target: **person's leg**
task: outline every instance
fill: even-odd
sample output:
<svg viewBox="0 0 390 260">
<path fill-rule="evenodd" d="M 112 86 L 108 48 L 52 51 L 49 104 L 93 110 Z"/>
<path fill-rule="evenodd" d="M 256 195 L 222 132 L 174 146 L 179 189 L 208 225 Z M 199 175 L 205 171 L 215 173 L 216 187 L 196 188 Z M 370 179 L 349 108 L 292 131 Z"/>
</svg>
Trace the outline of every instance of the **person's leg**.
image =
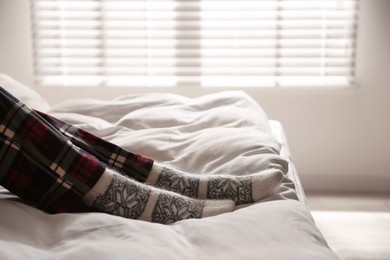
<svg viewBox="0 0 390 260">
<path fill-rule="evenodd" d="M 70 204 L 76 201 L 78 205 L 82 202 L 100 211 L 129 218 L 141 219 L 163 223 L 170 223 L 181 219 L 205 217 L 214 215 L 233 210 L 234 203 L 230 201 L 218 201 L 196 200 L 171 192 L 156 189 L 135 181 L 107 168 L 105 163 L 101 162 L 93 155 L 75 145 L 70 141 L 59 131 L 34 111 L 27 107 L 0 87 L 0 184 L 17 195 L 52 213 L 67 212 L 75 208 Z"/>
<path fill-rule="evenodd" d="M 178 170 L 155 163 L 146 181 L 146 183 L 154 186 L 182 194 L 183 195 L 200 199 L 232 199 L 237 205 L 250 203 L 258 201 L 264 198 L 275 190 L 280 184 L 283 178 L 283 174 L 282 170 L 275 168 L 265 170 L 255 174 L 247 175 L 198 175 L 186 173 Z"/>
<path fill-rule="evenodd" d="M 153 187 L 143 184 L 108 169 L 92 190 L 84 197 L 84 202 L 89 206 L 111 214 L 131 218 L 166 224 L 185 219 L 194 218 L 202 218 L 232 211 L 235 206 L 234 202 L 230 200 L 200 200 L 187 197 L 176 193 Z"/>
<path fill-rule="evenodd" d="M 85 195 L 96 183 L 105 170 L 105 165 L 91 155 L 75 146 L 60 133 L 37 114 L 2 88 L 0 88 L 0 139 L 1 143 L 0 158 L 0 184 L 13 193 L 45 210 L 52 213 L 72 211 L 82 205 L 82 200 Z"/>
<path fill-rule="evenodd" d="M 56 181 L 56 177 L 52 170 L 45 167 L 25 152 L 23 146 L 13 140 L 6 138 L 0 133 L 0 185 L 31 204 L 31 205 L 51 213 L 70 212 L 87 211 L 86 207 L 82 202 L 82 196 L 77 189 L 69 188 L 66 182 Z"/>
<path fill-rule="evenodd" d="M 108 166 L 122 174 L 140 182 L 144 183 L 149 175 L 154 162 L 154 160 L 143 155 L 130 152 L 116 145 L 94 135 L 82 129 L 66 123 L 60 120 L 42 112 L 36 111 L 43 118 L 65 136 L 71 142 L 82 149 L 93 155 Z"/>
<path fill-rule="evenodd" d="M 40 113 L 44 118 L 60 131 L 73 143 L 92 154 L 111 167 L 123 175 L 144 183 L 178 193 L 189 197 L 201 199 L 227 199 L 234 200 L 236 204 L 244 204 L 254 202 L 263 199 L 277 187 L 278 187 L 283 177 L 282 167 L 272 169 L 255 174 L 238 176 L 230 175 L 218 175 L 202 176 L 185 173 L 171 167 L 164 166 L 143 155 L 132 153 L 91 134 L 84 130 L 68 124 L 46 114 Z M 288 167 L 286 163 L 283 167 Z"/>
</svg>

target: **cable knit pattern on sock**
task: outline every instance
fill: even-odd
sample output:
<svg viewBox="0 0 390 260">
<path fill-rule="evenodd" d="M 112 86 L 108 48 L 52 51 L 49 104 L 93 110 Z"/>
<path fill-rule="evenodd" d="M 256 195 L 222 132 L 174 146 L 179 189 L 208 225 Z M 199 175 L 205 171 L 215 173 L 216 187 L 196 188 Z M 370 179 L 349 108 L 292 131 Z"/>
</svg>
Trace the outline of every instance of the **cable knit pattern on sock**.
<svg viewBox="0 0 390 260">
<path fill-rule="evenodd" d="M 107 213 L 133 219 L 137 219 L 166 224 L 185 219 L 206 217 L 232 211 L 234 207 L 233 201 L 226 200 L 216 201 L 202 200 L 194 199 L 169 191 L 159 189 L 135 181 L 119 174 L 111 170 L 106 170 L 101 178 L 92 190 L 88 193 L 84 199 L 86 205 Z"/>
<path fill-rule="evenodd" d="M 255 174 L 242 176 L 224 175 L 219 175 L 199 176 L 186 173 L 170 168 L 159 165 L 155 163 L 149 176 L 145 182 L 156 187 L 176 192 L 192 198 L 207 199 L 229 199 L 234 201 L 237 205 L 242 204 L 251 203 L 264 198 L 272 192 L 281 183 L 283 176 L 283 172 L 276 170 L 270 170 Z"/>
</svg>

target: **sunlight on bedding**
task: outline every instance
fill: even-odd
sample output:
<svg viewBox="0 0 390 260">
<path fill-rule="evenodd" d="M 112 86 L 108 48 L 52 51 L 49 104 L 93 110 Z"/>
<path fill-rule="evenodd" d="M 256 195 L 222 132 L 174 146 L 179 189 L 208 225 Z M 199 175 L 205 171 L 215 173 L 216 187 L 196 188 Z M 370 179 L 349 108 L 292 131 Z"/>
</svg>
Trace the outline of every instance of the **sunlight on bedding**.
<svg viewBox="0 0 390 260">
<path fill-rule="evenodd" d="M 359 259 L 390 259 L 390 212 L 380 211 L 372 211 L 368 212 L 360 211 L 320 211 L 314 210 L 312 214 L 317 225 L 327 239 L 329 245 L 341 259 L 351 259 L 350 256 L 359 256 Z M 384 229 L 389 232 L 383 232 Z"/>
</svg>

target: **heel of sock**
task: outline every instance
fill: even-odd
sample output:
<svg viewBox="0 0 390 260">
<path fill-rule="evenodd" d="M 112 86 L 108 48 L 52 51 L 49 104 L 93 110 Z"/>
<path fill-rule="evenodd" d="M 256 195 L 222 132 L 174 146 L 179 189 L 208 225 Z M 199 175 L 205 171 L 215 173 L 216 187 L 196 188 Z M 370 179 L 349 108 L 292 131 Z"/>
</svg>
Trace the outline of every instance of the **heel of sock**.
<svg viewBox="0 0 390 260">
<path fill-rule="evenodd" d="M 203 209 L 202 217 L 208 217 L 218 215 L 224 213 L 232 212 L 234 210 L 235 206 L 235 202 L 231 200 L 205 200 L 205 205 Z"/>
</svg>

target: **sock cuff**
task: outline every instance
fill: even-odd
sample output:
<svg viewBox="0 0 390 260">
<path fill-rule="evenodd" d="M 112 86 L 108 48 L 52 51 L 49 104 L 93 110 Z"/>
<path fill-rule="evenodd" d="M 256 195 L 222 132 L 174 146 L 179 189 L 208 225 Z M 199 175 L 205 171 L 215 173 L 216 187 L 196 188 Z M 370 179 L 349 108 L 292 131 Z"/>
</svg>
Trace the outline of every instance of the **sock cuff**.
<svg viewBox="0 0 390 260">
<path fill-rule="evenodd" d="M 103 194 L 107 189 L 107 188 L 112 181 L 113 178 L 115 174 L 120 175 L 116 173 L 113 170 L 106 168 L 100 178 L 88 193 L 84 196 L 83 201 L 84 204 L 90 207 L 97 198 L 99 196 Z"/>
<path fill-rule="evenodd" d="M 163 167 L 164 166 L 159 165 L 158 163 L 154 162 L 149 174 L 145 181 L 145 183 L 151 185 L 155 185 L 157 181 L 161 171 Z"/>
</svg>

